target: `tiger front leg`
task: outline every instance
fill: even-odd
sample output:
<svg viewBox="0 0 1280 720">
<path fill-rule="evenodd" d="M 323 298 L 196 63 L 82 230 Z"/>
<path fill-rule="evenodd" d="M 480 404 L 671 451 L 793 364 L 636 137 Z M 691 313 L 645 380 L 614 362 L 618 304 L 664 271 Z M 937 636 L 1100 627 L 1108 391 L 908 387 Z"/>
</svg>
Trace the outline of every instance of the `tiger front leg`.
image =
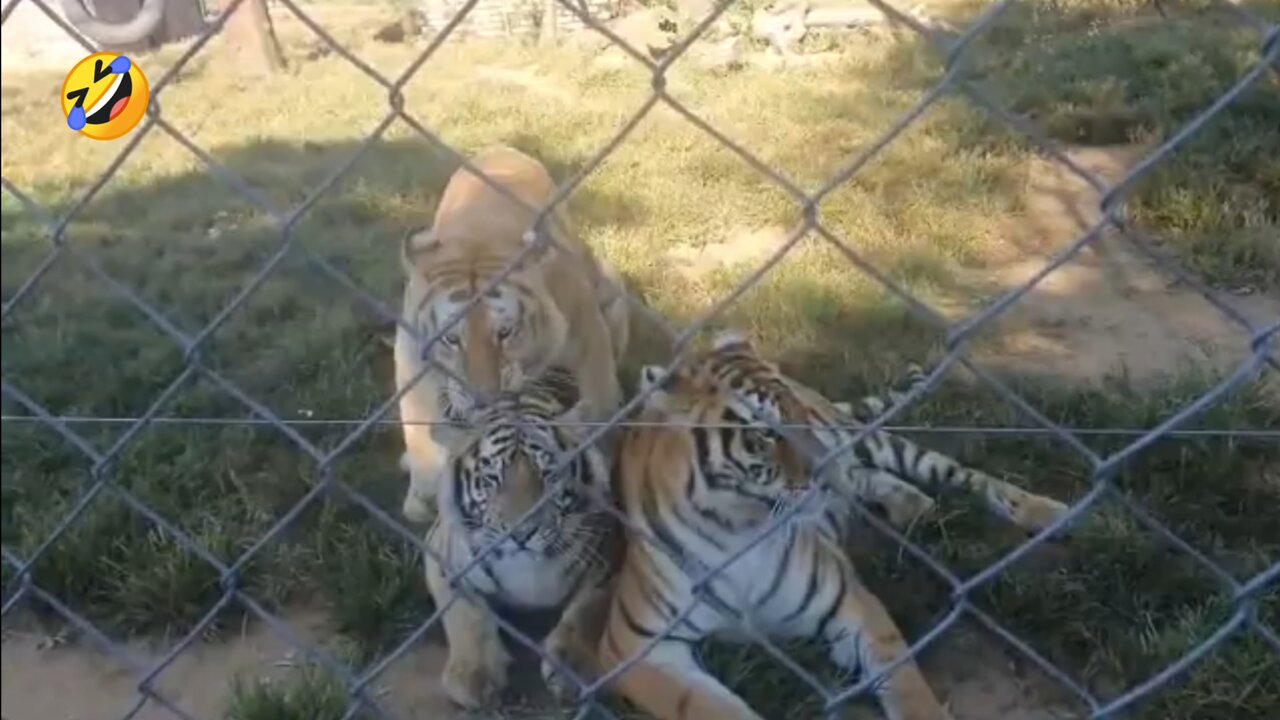
<svg viewBox="0 0 1280 720">
<path fill-rule="evenodd" d="M 591 683 L 598 676 L 597 647 L 609 607 L 611 592 L 608 585 L 588 578 L 570 600 L 557 624 L 543 641 L 544 656 L 541 666 L 542 675 L 550 691 L 562 702 L 568 703 L 576 699 L 580 690 L 579 683 Z M 576 680 L 559 671 L 549 658 L 553 658 L 560 665 L 566 667 L 576 676 Z"/>
<path fill-rule="evenodd" d="M 432 503 L 438 491 L 443 471 L 448 462 L 448 445 L 433 435 L 432 425 L 443 417 L 438 401 L 439 387 L 436 379 L 430 372 L 419 376 L 425 365 L 417 353 L 417 343 L 400 327 L 396 335 L 395 356 L 395 368 L 397 391 L 405 391 L 398 402 L 405 449 L 400 458 L 400 469 L 409 475 L 409 484 L 402 505 L 402 514 L 412 522 L 425 523 L 433 516 Z"/>
<path fill-rule="evenodd" d="M 507 668 L 511 658 L 501 643 L 498 627 L 489 616 L 465 597 L 455 599 L 456 592 L 449 584 L 438 564 L 427 554 L 425 561 L 428 587 L 436 607 L 444 607 L 447 603 L 454 602 L 444 613 L 442 621 L 449 654 L 442 675 L 443 689 L 451 701 L 469 711 L 492 705 L 500 696 L 507 683 Z"/>
<path fill-rule="evenodd" d="M 440 490 L 440 483 L 444 481 L 451 454 L 449 448 L 459 447 L 461 433 L 450 428 L 438 428 L 431 434 L 425 426 L 415 427 L 406 426 L 405 433 L 408 449 L 401 457 L 400 468 L 409 475 L 409 486 L 402 504 L 402 515 L 412 522 L 425 524 L 435 516 L 433 503 Z"/>
<path fill-rule="evenodd" d="M 609 419 L 623 404 L 623 392 L 618 377 L 618 364 L 614 356 L 614 347 L 611 332 L 600 309 L 594 307 L 589 311 L 580 312 L 577 319 L 580 325 L 575 331 L 580 333 L 581 341 L 573 357 L 577 368 L 575 375 L 579 384 L 580 398 L 578 405 L 584 420 L 597 422 Z"/>
<path fill-rule="evenodd" d="M 703 669 L 694 656 L 689 643 L 664 639 L 648 649 L 643 658 L 628 666 L 611 685 L 612 689 L 657 720 L 765 720 L 743 700 Z M 605 672 L 645 651 L 647 643 L 623 641 L 614 645 L 607 637 L 601 644 L 601 671 Z"/>
<path fill-rule="evenodd" d="M 860 673 L 864 678 L 881 672 L 896 660 L 908 654 L 908 646 L 896 624 L 877 597 L 862 585 L 850 568 L 846 568 L 845 594 L 839 601 L 835 616 L 825 629 L 825 640 L 829 643 L 832 660 L 847 670 Z M 950 715 L 936 697 L 914 660 L 909 659 L 896 666 L 877 682 L 873 692 L 889 720 L 951 720 Z"/>
<path fill-rule="evenodd" d="M 401 455 L 400 469 L 409 475 L 409 483 L 402 504 L 402 515 L 413 523 L 426 523 L 434 516 L 432 504 L 438 492 L 444 465 L 445 459 L 437 455 L 427 458 L 426 462 L 415 458 L 411 452 L 407 451 Z"/>
<path fill-rule="evenodd" d="M 630 325 L 631 311 L 627 290 L 621 274 L 609 263 L 601 261 L 600 266 L 605 280 L 599 290 L 601 296 L 601 312 L 609 331 L 615 363 L 621 364 L 629 346 L 631 331 Z"/>
</svg>

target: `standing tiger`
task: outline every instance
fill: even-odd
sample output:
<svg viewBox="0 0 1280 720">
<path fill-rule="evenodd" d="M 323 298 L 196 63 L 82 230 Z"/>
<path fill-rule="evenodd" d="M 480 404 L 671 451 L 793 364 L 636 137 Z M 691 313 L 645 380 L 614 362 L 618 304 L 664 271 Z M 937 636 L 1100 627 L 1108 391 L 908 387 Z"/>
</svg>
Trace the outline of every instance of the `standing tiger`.
<svg viewBox="0 0 1280 720">
<path fill-rule="evenodd" d="M 747 341 L 731 333 L 717 336 L 712 349 L 669 377 L 653 366 L 642 371 L 641 387 L 659 386 L 641 410 L 642 425 L 628 430 L 619 449 L 615 486 L 629 525 L 643 532 L 629 539 L 599 650 L 601 672 L 642 655 L 614 679 L 612 687 L 659 720 L 759 720 L 760 715 L 699 665 L 692 649 L 711 635 L 733 639 L 735 627 L 726 612 L 771 637 L 812 638 L 825 644 L 833 661 L 846 670 L 875 674 L 906 655 L 907 644 L 885 607 L 861 582 L 843 548 L 850 512 L 845 495 L 814 484 L 811 450 L 830 449 L 849 437 L 847 413 L 757 356 Z M 833 465 L 834 475 L 857 495 L 892 506 L 903 498 L 915 504 L 898 512 L 900 518 L 922 510 L 912 495 L 899 495 L 908 484 L 959 486 L 980 492 L 994 510 L 1029 530 L 1042 528 L 1066 510 L 1060 502 L 1019 489 L 885 432 L 871 434 Z M 914 662 L 908 658 L 879 681 L 873 690 L 890 720 L 940 720 L 948 716 Z M 782 511 L 797 511 L 770 536 L 742 552 Z M 799 429 L 785 437 L 760 418 Z M 718 568 L 719 572 L 695 587 L 704 572 Z"/>
<path fill-rule="evenodd" d="M 477 405 L 471 390 L 487 395 L 517 388 L 554 366 L 567 370 L 581 389 L 580 415 L 590 422 L 605 419 L 621 405 L 622 393 L 616 366 L 628 343 L 628 307 L 619 275 L 568 229 L 565 213 L 556 208 L 545 224 L 558 247 L 540 248 L 472 305 L 478 294 L 534 241 L 535 212 L 508 198 L 465 167 L 454 173 L 444 191 L 431 227 L 410 233 L 403 242 L 402 261 L 407 278 L 403 299 L 403 322 L 394 339 L 396 388 L 402 391 L 433 360 L 455 376 L 430 368 L 399 402 L 406 449 L 400 465 L 411 477 L 402 512 L 419 523 L 430 517 L 429 503 L 451 448 L 462 440 L 460 432 L 444 423 L 468 423 Z M 545 167 L 536 159 L 501 145 L 476 154 L 470 164 L 532 208 L 543 208 L 555 194 L 555 184 Z M 444 330 L 439 340 L 425 347 L 420 342 Z M 460 310 L 463 318 L 445 331 L 445 325 Z M 404 326 L 412 328 L 420 335 L 416 339 Z"/>
<path fill-rule="evenodd" d="M 596 444 L 577 455 L 557 477 L 550 474 L 579 444 L 580 434 L 573 425 L 572 380 L 552 372 L 514 392 L 505 392 L 480 412 L 478 428 L 449 463 L 437 496 L 439 513 L 426 538 L 427 545 L 443 560 L 443 566 L 424 553 L 428 586 L 437 607 L 445 607 L 457 594 L 445 577 L 461 569 L 508 530 L 512 532 L 461 577 L 461 585 L 488 603 L 509 608 L 562 610 L 561 618 L 543 642 L 543 650 L 585 680 L 593 677 L 595 650 L 608 607 L 609 583 L 618 564 L 621 538 L 614 516 L 601 508 L 613 504 L 606 453 Z M 466 708 L 477 708 L 493 702 L 506 684 L 509 659 L 494 621 L 466 598 L 457 598 L 442 616 L 449 656 L 441 679 L 448 698 Z M 541 674 L 560 699 L 572 699 L 577 687 L 544 659 Z M 552 495 L 524 524 L 518 522 L 546 493 Z"/>
</svg>

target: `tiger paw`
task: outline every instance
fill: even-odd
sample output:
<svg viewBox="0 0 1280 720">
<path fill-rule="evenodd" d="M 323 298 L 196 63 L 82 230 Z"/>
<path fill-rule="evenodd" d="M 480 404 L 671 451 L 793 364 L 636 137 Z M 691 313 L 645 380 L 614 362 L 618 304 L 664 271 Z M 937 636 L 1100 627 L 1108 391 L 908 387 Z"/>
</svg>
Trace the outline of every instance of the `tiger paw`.
<svg viewBox="0 0 1280 720">
<path fill-rule="evenodd" d="M 1070 509 L 1068 505 L 1049 497 L 1025 491 L 1021 491 L 1007 502 L 1008 513 L 1011 521 L 1028 532 L 1038 533 L 1064 517 Z"/>
<path fill-rule="evenodd" d="M 464 656 L 451 652 L 442 676 L 443 689 L 451 701 L 465 709 L 472 710 L 491 706 L 497 702 L 507 683 L 507 656 L 500 648 L 495 652 L 483 653 L 478 658 L 468 651 Z"/>
<path fill-rule="evenodd" d="M 427 523 L 434 515 L 432 505 L 438 491 L 439 478 L 438 473 L 423 471 L 409 466 L 410 479 L 409 485 L 402 503 L 402 515 L 413 523 Z"/>
<path fill-rule="evenodd" d="M 430 502 L 416 493 L 410 488 L 405 497 L 402 504 L 402 515 L 411 522 L 420 524 L 424 524 L 432 518 L 433 514 Z"/>
<path fill-rule="evenodd" d="M 594 678 L 593 667 L 594 663 L 589 653 L 553 633 L 544 643 L 544 658 L 541 664 L 541 673 L 548 689 L 559 702 L 569 704 L 577 700 L 582 688 L 582 684 L 592 682 Z M 570 677 L 557 669 L 557 665 L 568 668 L 577 678 Z M 549 658 L 555 658 L 554 665 Z"/>
</svg>

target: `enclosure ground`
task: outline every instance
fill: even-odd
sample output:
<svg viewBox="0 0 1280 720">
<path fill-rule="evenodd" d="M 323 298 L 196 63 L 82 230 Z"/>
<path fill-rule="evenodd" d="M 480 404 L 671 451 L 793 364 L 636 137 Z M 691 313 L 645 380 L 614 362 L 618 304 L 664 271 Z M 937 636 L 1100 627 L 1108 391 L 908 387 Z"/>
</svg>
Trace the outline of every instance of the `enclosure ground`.
<svg viewBox="0 0 1280 720">
<path fill-rule="evenodd" d="M 55 415 L 99 418 L 72 426 L 101 450 L 117 440 L 185 367 L 180 348 L 76 260 L 88 255 L 189 334 L 215 318 L 281 242 L 265 213 L 239 196 L 174 139 L 155 129 L 67 228 L 70 248 L 34 286 L 23 285 L 50 252 L 40 221 L 6 194 L 2 202 L 4 301 L 29 288 L 3 323 L 3 376 Z M 211 335 L 202 360 L 321 449 L 333 448 L 392 392 L 384 322 L 315 266 L 320 257 L 394 309 L 400 300 L 396 245 L 406 228 L 426 222 L 454 163 L 397 120 L 292 229 L 296 244 L 275 273 Z M 960 96 L 946 96 L 820 205 L 822 221 L 856 253 L 951 321 L 971 316 L 1026 280 L 1097 219 L 1098 194 Z M 1119 237 L 1110 233 L 970 338 L 970 352 L 1051 421 L 1082 430 L 1153 428 L 1223 379 L 1250 351 L 1248 333 Z M 1069 156 L 1111 182 L 1229 87 L 1257 56 L 1258 35 L 1192 6 L 1159 21 L 1142 1 L 1017 5 L 969 46 L 967 76 L 1064 144 Z M 734 289 L 801 218 L 800 206 L 719 142 L 660 104 L 568 200 L 583 237 L 619 267 L 652 308 L 683 324 Z M 974 592 L 970 599 L 1071 676 L 1105 698 L 1145 681 L 1209 636 L 1230 613 L 1231 597 L 1215 577 L 1107 497 L 1067 540 L 1047 547 Z M 304 204 L 385 117 L 387 93 L 282 9 L 274 15 L 291 67 L 283 76 L 251 85 L 225 71 L 214 40 L 160 96 L 165 120 L 280 208 Z M 820 66 L 672 67 L 666 87 L 690 111 L 810 191 L 890 129 L 944 73 L 943 64 L 907 35 L 869 34 L 855 40 L 810 39 L 835 55 Z M 1280 315 L 1280 226 L 1274 157 L 1280 157 L 1280 86 L 1272 74 L 1133 187 L 1126 206 L 1136 227 L 1256 323 Z M 459 151 L 505 142 L 539 155 L 561 179 L 580 171 L 651 93 L 647 71 L 581 49 L 447 42 L 405 88 L 405 108 Z M 241 425 L 249 411 L 205 378 L 182 383 L 114 464 L 112 480 L 225 563 L 249 548 L 323 477 L 292 441 L 267 424 Z M 430 615 L 418 556 L 363 509 L 336 494 L 322 497 L 242 568 L 238 587 L 363 671 L 371 667 Z M 946 338 L 821 238 L 809 236 L 716 323 L 743 326 L 789 371 L 836 399 L 882 388 L 908 360 L 928 365 L 944 355 Z M 32 580 L 140 655 L 153 658 L 190 630 L 221 596 L 218 573 L 108 489 L 34 565 Z M 1280 560 L 1280 450 L 1272 440 L 1243 437 L 1165 438 L 1123 467 L 1116 485 L 1240 581 Z M 338 720 L 345 709 L 340 687 L 306 669 L 235 604 L 157 683 L 204 718 Z M 57 100 L 61 69 L 3 75 L 3 176 L 56 213 L 68 210 L 121 150 L 121 143 L 69 143 Z M 961 718 L 1069 718 L 1083 709 L 990 634 L 962 627 L 925 655 L 925 672 Z M 132 685 L 79 638 L 41 650 L 45 634 L 5 621 L 3 714 L 7 720 L 43 720 L 135 701 Z M 54 432 L 16 419 L 2 425 L 4 548 L 33 553 L 87 488 L 88 462 Z M 1135 713 L 1145 720 L 1220 720 L 1280 716 L 1280 663 L 1262 642 L 1240 634 Z M 1045 435 L 915 430 L 911 437 L 1038 491 L 1075 501 L 1089 489 L 1089 468 L 1070 447 Z M 948 608 L 949 588 L 890 542 L 873 536 L 852 548 L 866 579 L 913 638 Z M 963 501 L 950 499 L 909 537 L 962 577 L 978 572 L 1023 540 Z M 1035 424 L 960 368 L 897 422 L 915 426 L 1009 428 Z M 762 654 L 711 645 L 706 661 L 767 717 L 817 712 L 813 693 Z M 329 470 L 394 517 L 403 491 L 397 428 L 375 425 Z M 393 10 L 320 4 L 305 9 L 370 66 L 394 77 L 424 46 L 371 41 Z M 442 641 L 433 635 L 388 669 L 386 701 L 409 717 L 446 717 L 437 690 Z M 1280 427 L 1280 379 L 1273 373 L 1244 385 L 1187 427 L 1195 431 Z M 181 45 L 134 59 L 158 79 L 183 51 Z M 1081 434 L 1095 453 L 1117 452 L 1137 436 Z M 1258 618 L 1280 630 L 1280 589 L 1259 597 Z M 981 3 L 948 3 L 938 8 L 961 27 Z M 279 678 L 271 686 L 226 685 L 232 671 Z M 822 655 L 802 646 L 794 652 L 834 684 Z M 532 699 L 508 717 L 557 717 Z M 648 348 L 642 337 L 625 370 L 629 379 Z M 1277 21 L 1280 7 L 1263 1 L 1248 6 Z M 5 416 L 30 414 L 6 397 Z"/>
<path fill-rule="evenodd" d="M 47 636 L 16 631 L 5 634 L 0 672 L 1 712 L 7 718 L 50 718 L 74 720 L 122 716 L 137 703 L 136 680 L 118 669 L 111 659 L 78 642 L 49 646 Z M 957 720 L 1065 720 L 1076 717 L 1069 707 L 1052 702 L 1057 693 L 1049 680 L 992 647 L 987 639 L 969 630 L 960 630 L 924 658 L 923 667 Z M 235 677 L 277 684 L 288 682 L 289 673 L 308 662 L 296 650 L 259 624 L 209 643 L 199 642 L 164 674 L 157 690 L 193 718 L 217 718 L 233 700 L 233 689 L 226 679 Z M 480 720 L 491 716 L 462 713 L 443 696 L 437 681 L 447 656 L 441 639 L 433 638 L 417 646 L 374 683 L 371 695 L 404 720 Z M 301 611 L 284 618 L 308 642 L 324 645 L 326 631 L 323 616 Z M 559 717 L 534 708 L 509 708 L 492 720 Z M 169 720 L 177 715 L 153 702 L 134 717 L 143 720 Z M 137 657 L 156 663 L 164 651 L 136 641 L 128 649 Z M 877 717 L 871 710 L 860 708 L 847 713 L 848 720 L 862 720 Z M 537 675 L 530 658 L 521 659 L 531 677 Z M 535 691 L 531 694 L 545 705 L 547 699 Z"/>
</svg>

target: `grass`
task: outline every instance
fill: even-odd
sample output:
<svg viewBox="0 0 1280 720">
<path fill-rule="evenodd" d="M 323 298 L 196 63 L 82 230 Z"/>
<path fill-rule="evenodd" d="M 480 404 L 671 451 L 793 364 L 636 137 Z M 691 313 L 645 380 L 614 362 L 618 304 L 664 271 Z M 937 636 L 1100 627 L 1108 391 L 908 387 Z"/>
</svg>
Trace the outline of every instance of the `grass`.
<svg viewBox="0 0 1280 720">
<path fill-rule="evenodd" d="M 1173 21 L 1159 20 L 1144 2 L 1020 4 L 1012 8 L 979 38 L 966 57 L 974 79 L 990 88 L 1005 107 L 1033 122 L 1050 137 L 1063 143 L 1094 145 L 1137 143 L 1154 148 L 1199 114 L 1259 62 L 1259 36 L 1233 17 L 1213 10 L 1212 3 L 1193 3 L 1181 8 Z M 1142 228 L 1153 230 L 1185 262 L 1210 281 L 1229 288 L 1269 286 L 1280 280 L 1280 180 L 1280 127 L 1272 120 L 1280 114 L 1280 82 L 1275 72 L 1264 72 L 1261 79 L 1136 186 L 1129 199 L 1130 218 Z M 1270 1 L 1245 4 L 1250 11 L 1274 23 L 1280 18 L 1280 3 Z"/>
<path fill-rule="evenodd" d="M 293 669 L 282 680 L 236 678 L 232 685 L 232 693 L 223 716 L 224 720 L 339 720 L 345 717 L 347 702 L 346 691 L 342 681 L 317 666 L 305 665 Z M 356 715 L 361 720 L 368 716 Z"/>
<path fill-rule="evenodd" d="M 183 372 L 183 352 L 134 307 L 108 289 L 79 261 L 90 256 L 189 335 L 211 322 L 279 245 L 268 216 L 223 185 L 177 142 L 154 130 L 68 227 L 70 250 L 3 322 L 3 376 L 56 415 L 140 417 Z M 204 373 L 183 379 L 156 413 L 178 421 L 153 425 L 129 442 L 108 469 L 111 483 L 32 568 L 34 581 L 113 634 L 185 632 L 223 593 L 219 572 L 126 502 L 135 496 L 222 563 L 233 563 L 327 475 L 357 489 L 395 517 L 402 490 L 397 430 L 375 425 L 325 468 L 283 434 L 265 425 L 183 423 L 183 417 L 249 418 L 250 412 Z M 366 310 L 313 267 L 308 252 L 335 265 L 392 308 L 399 302 L 395 246 L 405 228 L 425 221 L 453 165 L 397 122 L 292 229 L 298 248 L 210 335 L 201 363 L 287 421 L 366 417 L 392 392 L 390 359 Z M 1153 24 L 1132 7 L 1098 0 L 1008 12 L 973 44 L 967 75 L 1063 142 L 1159 141 L 1217 96 L 1256 56 L 1257 38 L 1208 16 Z M 1123 514 L 1109 498 L 1070 544 L 1013 568 L 974 593 L 974 602 L 1097 692 L 1111 697 L 1149 677 L 1209 635 L 1228 613 L 1228 597 L 1198 565 Z M 1029 147 L 955 97 L 938 103 L 821 207 L 823 221 L 895 280 L 927 299 L 970 293 L 957 269 L 996 269 L 1011 247 L 1003 221 L 1019 214 Z M 585 237 L 625 272 L 657 310 L 687 320 L 732 289 L 750 267 L 745 261 L 696 281 L 680 280 L 661 258 L 670 248 L 703 246 L 743 229 L 796 222 L 799 208 L 729 151 L 670 110 L 659 106 L 569 199 Z M 203 53 L 162 96 L 165 119 L 281 208 L 301 204 L 354 152 L 385 111 L 385 93 L 281 18 L 292 70 L 249 89 Z M 871 39 L 845 51 L 836 69 L 796 72 L 671 70 L 668 90 L 702 118 L 808 189 L 889 128 L 940 75 L 941 66 L 919 47 Z M 538 153 L 561 178 L 581 169 L 646 99 L 650 81 L 643 71 L 595 67 L 573 52 L 447 45 L 406 88 L 406 107 L 461 151 L 505 141 Z M 1130 213 L 1191 267 L 1215 283 L 1271 290 L 1278 280 L 1276 93 L 1268 78 L 1135 188 Z M 730 310 L 789 370 L 836 398 L 882 386 L 902 361 L 938 358 L 942 339 L 824 244 L 809 238 Z M 403 639 L 430 611 L 416 553 L 340 493 L 326 493 L 256 552 L 235 577 L 239 588 L 275 610 L 301 600 L 322 604 L 356 664 L 366 667 Z M 1280 451 L 1260 440 L 1162 440 L 1125 468 L 1117 483 L 1192 544 L 1244 579 L 1280 558 L 1280 537 L 1268 512 L 1280 498 Z M 69 141 L 53 98 L 59 77 L 38 75 L 4 79 L 4 176 L 55 212 L 70 208 L 122 145 Z M 6 548 L 24 556 L 39 548 L 94 480 L 89 462 L 46 426 L 4 422 L 2 534 Z M 1262 643 L 1241 636 L 1140 708 L 1141 717 L 1181 720 L 1275 716 L 1280 705 L 1280 665 Z M 1162 385 L 1061 386 L 1011 377 L 1034 406 L 1057 422 L 1078 427 L 1153 427 L 1219 379 L 1205 374 Z M 1089 472 L 1070 450 L 1046 438 L 926 436 L 930 443 L 1065 498 L 1083 495 Z M 914 562 L 876 542 L 859 554 L 870 581 L 913 637 L 945 608 L 947 590 Z M 1011 549 L 1018 539 L 960 501 L 912 537 L 960 575 L 971 574 Z M 323 717 L 346 706 L 329 679 L 308 676 L 291 685 L 240 685 L 229 718 Z M 765 713 L 803 706 L 805 688 L 756 654 L 719 648 L 708 653 L 713 665 Z M 1023 425 L 1026 420 L 987 391 L 950 381 L 908 420 L 931 424 Z M 7 302 L 49 251 L 36 219 L 4 195 L 2 284 Z M 1255 383 L 1196 422 L 1203 428 L 1280 427 L 1280 412 Z M 330 27 L 373 66 L 394 75 L 417 50 L 365 42 L 365 26 L 355 21 Z M 303 423 L 296 432 L 321 453 L 337 446 L 354 427 Z M 108 422 L 73 426 L 100 450 L 120 440 L 128 425 Z M 1280 599 L 1273 587 L 1260 603 L 1259 618 L 1280 629 Z M 144 61 L 154 79 L 176 55 L 168 50 Z M 242 609 L 233 602 L 218 624 L 231 624 Z M 6 396 L 4 414 L 26 414 Z M 1090 438 L 1099 453 L 1120 447 Z"/>
</svg>

